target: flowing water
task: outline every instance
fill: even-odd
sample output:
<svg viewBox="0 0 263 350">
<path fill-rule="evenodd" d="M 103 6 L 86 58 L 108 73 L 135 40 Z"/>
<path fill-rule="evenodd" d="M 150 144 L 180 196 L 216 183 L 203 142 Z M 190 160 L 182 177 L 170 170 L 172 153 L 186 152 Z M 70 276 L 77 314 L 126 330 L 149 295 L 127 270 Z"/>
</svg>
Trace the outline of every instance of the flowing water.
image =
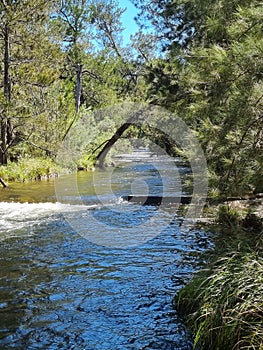
<svg viewBox="0 0 263 350">
<path fill-rule="evenodd" d="M 12 184 L 9 188 L 0 190 L 0 349 L 74 349 L 78 350 L 173 349 L 187 350 L 192 348 L 191 339 L 173 306 L 173 297 L 197 268 L 203 252 L 211 247 L 209 233 L 181 227 L 181 217 L 172 206 L 165 208 L 165 220 L 160 208 L 126 203 L 120 200 L 120 196 L 132 193 L 141 193 L 178 195 L 183 189 L 182 185 L 185 176 L 189 176 L 189 171 L 178 159 L 176 165 L 177 176 L 174 176 L 174 161 L 158 158 L 153 167 L 153 161 L 148 152 L 138 151 L 133 154 L 117 158 L 118 167 L 104 171 L 86 172 L 62 176 L 56 180 L 23 184 Z M 154 223 L 149 226 L 142 226 L 145 221 Z"/>
</svg>

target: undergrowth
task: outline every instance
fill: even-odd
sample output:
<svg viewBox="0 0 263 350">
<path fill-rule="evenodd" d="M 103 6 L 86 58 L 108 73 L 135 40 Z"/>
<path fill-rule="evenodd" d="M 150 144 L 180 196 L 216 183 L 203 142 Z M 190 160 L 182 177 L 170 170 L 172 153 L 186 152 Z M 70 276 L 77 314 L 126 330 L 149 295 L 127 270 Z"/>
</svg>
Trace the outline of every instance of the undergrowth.
<svg viewBox="0 0 263 350">
<path fill-rule="evenodd" d="M 232 236 L 241 233 L 258 233 L 262 232 L 263 228 L 263 223 L 262 219 L 254 213 L 253 207 L 248 209 L 238 210 L 232 208 L 227 205 L 224 205 L 219 207 L 217 214 L 216 223 L 220 231 L 223 233 L 231 234 Z"/>
<path fill-rule="evenodd" d="M 33 158 L 29 159 L 25 158 L 20 160 L 17 162 L 9 162 L 7 166 L 0 166 L 0 177 L 5 181 L 18 181 L 23 182 L 31 180 L 43 179 L 58 174 L 60 170 L 59 166 L 54 163 L 51 159 L 41 158 Z"/>
<path fill-rule="evenodd" d="M 240 215 L 232 209 L 229 211 L 224 207 L 219 214 L 218 221 L 223 229 L 215 241 L 215 249 L 210 258 L 206 268 L 196 273 L 190 282 L 181 290 L 175 299 L 175 304 L 179 314 L 183 317 L 194 336 L 194 348 L 201 350 L 263 350 L 263 244 L 262 219 L 249 211 L 245 214 Z"/>
</svg>

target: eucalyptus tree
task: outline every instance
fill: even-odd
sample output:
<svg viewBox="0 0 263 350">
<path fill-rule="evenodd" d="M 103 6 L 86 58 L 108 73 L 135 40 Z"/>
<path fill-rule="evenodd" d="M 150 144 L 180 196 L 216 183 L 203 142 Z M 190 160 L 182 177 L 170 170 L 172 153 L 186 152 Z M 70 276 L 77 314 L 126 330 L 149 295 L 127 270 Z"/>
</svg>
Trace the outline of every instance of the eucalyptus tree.
<svg viewBox="0 0 263 350">
<path fill-rule="evenodd" d="M 94 23 L 96 32 L 95 39 L 98 46 L 106 59 L 106 56 L 114 68 L 115 76 L 115 87 L 117 95 L 122 99 L 131 95 L 132 90 L 137 86 L 137 78 L 136 69 L 132 61 L 132 51 L 131 47 L 127 48 L 123 46 L 122 38 L 123 24 L 121 20 L 121 17 L 125 10 L 125 8 L 120 8 L 117 0 L 109 0 L 105 1 L 101 0 L 94 1 Z"/>
<path fill-rule="evenodd" d="M 90 91 L 87 90 L 92 87 L 87 87 L 87 81 L 94 79 L 95 83 L 103 84 L 105 77 L 99 76 L 103 60 L 108 67 L 110 63 L 114 65 L 114 61 L 121 65 L 125 63 L 124 54 L 121 41 L 122 26 L 120 18 L 124 10 L 119 7 L 117 2 L 113 0 L 71 0 L 67 1 L 59 1 L 56 14 L 54 16 L 53 25 L 55 30 L 61 31 L 61 45 L 67 56 L 67 60 L 63 76 L 74 82 L 75 88 L 75 102 L 76 112 L 78 113 L 81 104 L 90 104 L 86 99 Z M 94 95 L 90 102 L 91 106 L 95 101 L 96 92 L 92 90 Z M 96 72 L 94 56 L 98 59 L 98 68 Z M 85 89 L 82 88 L 84 83 Z"/>
<path fill-rule="evenodd" d="M 114 55 L 120 58 L 123 58 L 122 45 L 122 37 L 123 25 L 121 21 L 121 16 L 125 10 L 125 9 L 120 8 L 118 2 L 115 0 L 97 0 L 93 2 L 93 6 L 92 22 L 94 25 L 94 38 L 99 46 L 110 54 Z"/>
</svg>

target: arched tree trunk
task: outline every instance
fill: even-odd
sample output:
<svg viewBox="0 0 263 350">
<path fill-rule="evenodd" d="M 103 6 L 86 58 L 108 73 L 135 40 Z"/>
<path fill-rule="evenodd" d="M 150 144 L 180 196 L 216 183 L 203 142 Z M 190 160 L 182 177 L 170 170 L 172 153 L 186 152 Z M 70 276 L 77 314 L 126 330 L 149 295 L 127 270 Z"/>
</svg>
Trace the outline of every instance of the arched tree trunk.
<svg viewBox="0 0 263 350">
<path fill-rule="evenodd" d="M 116 131 L 109 141 L 107 142 L 99 153 L 96 159 L 97 163 L 97 166 L 102 167 L 104 167 L 104 162 L 107 155 L 111 148 L 117 141 L 122 135 L 131 125 L 135 125 L 134 118 L 135 117 L 132 117 L 128 119 L 126 123 L 122 124 Z"/>
<path fill-rule="evenodd" d="M 96 165 L 101 168 L 104 167 L 104 162 L 107 155 L 111 148 L 121 137 L 126 130 L 131 126 L 136 126 L 142 128 L 141 123 L 138 123 L 139 114 L 135 114 L 135 115 L 131 117 L 123 124 L 118 128 L 114 134 L 109 140 L 105 142 L 99 147 L 97 149 L 104 145 L 102 149 L 96 158 Z M 154 142 L 156 144 L 160 146 L 168 155 L 172 156 L 178 155 L 178 147 L 176 143 L 170 136 L 163 132 L 157 129 L 149 127 L 146 123 L 145 130 L 143 127 L 143 135 Z"/>
</svg>

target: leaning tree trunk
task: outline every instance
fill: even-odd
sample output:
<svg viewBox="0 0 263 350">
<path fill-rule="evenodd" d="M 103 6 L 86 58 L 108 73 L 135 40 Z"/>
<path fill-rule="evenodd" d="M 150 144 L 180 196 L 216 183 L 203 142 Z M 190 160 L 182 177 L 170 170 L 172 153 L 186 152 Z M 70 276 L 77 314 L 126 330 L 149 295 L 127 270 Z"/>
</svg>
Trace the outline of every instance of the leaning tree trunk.
<svg viewBox="0 0 263 350">
<path fill-rule="evenodd" d="M 104 146 L 100 152 L 99 153 L 96 159 L 98 168 L 99 167 L 104 167 L 104 164 L 105 158 L 113 145 L 115 144 L 122 135 L 131 125 L 135 125 L 134 122 L 134 117 L 132 117 L 128 119 L 126 123 L 122 124 L 116 131 L 114 134 Z"/>
<path fill-rule="evenodd" d="M 146 105 L 137 110 L 131 112 L 130 117 L 118 128 L 114 134 L 107 142 L 99 153 L 97 157 L 96 158 L 96 165 L 103 168 L 105 159 L 112 146 L 118 141 L 126 130 L 131 126 L 137 126 L 141 127 L 144 122 L 147 115 L 147 112 L 151 110 L 151 106 Z"/>
</svg>

